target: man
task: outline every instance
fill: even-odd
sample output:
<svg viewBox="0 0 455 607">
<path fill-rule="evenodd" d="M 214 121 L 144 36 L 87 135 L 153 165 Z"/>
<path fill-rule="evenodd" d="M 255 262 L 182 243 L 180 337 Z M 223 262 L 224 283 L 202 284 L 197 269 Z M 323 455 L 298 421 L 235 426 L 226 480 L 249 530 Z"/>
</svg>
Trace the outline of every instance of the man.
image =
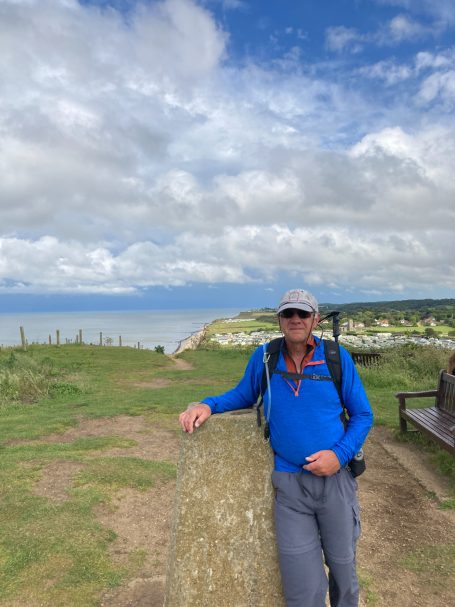
<svg viewBox="0 0 455 607">
<path fill-rule="evenodd" d="M 274 452 L 275 465 L 271 480 L 275 489 L 275 525 L 284 595 L 288 607 L 324 607 L 328 586 L 331 607 L 358 607 L 358 585 L 355 561 L 356 543 L 360 533 L 359 509 L 356 492 L 357 484 L 346 466 L 361 447 L 373 423 L 373 414 L 363 387 L 349 353 L 340 346 L 342 370 L 342 397 L 350 418 L 345 428 L 340 399 L 326 363 L 322 340 L 312 334 L 320 319 L 317 302 L 313 295 L 301 289 L 295 289 L 285 293 L 278 307 L 278 319 L 284 338 L 276 370 L 270 378 L 271 401 L 267 390 L 264 396 L 264 413 L 269 422 L 271 446 Z M 222 395 L 209 397 L 193 405 L 180 415 L 179 421 L 183 431 L 191 433 L 212 414 L 251 406 L 256 403 L 260 392 L 264 367 L 263 348 L 259 347 L 250 358 L 244 376 L 236 387 Z M 298 374 L 303 378 L 290 379 L 286 372 Z M 324 559 L 329 571 L 328 583 L 324 567 Z"/>
</svg>

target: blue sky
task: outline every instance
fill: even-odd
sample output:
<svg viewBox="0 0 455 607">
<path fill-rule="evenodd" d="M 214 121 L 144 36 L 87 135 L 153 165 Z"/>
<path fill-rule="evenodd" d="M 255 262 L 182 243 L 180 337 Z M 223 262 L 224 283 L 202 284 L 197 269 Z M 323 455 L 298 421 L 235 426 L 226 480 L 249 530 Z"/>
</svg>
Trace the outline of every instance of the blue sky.
<svg viewBox="0 0 455 607">
<path fill-rule="evenodd" d="M 455 296 L 455 3 L 451 0 L 255 0 L 147 0 L 140 2 L 116 0 L 0 0 L 0 311 L 56 309 L 98 309 L 273 306 L 286 288 L 305 286 L 326 303 Z"/>
</svg>

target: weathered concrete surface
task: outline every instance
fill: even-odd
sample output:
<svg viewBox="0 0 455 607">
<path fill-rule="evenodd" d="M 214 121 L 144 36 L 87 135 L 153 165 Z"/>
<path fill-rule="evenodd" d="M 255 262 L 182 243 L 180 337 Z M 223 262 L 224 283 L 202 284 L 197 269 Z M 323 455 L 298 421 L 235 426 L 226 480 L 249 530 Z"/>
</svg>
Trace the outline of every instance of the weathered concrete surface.
<svg viewBox="0 0 455 607">
<path fill-rule="evenodd" d="M 270 446 L 263 441 L 261 430 L 257 428 L 255 414 L 250 411 L 241 411 L 213 416 L 193 435 L 183 435 L 178 470 L 174 525 L 172 534 L 165 602 L 165 607 L 284 607 L 276 551 L 273 524 L 273 489 L 271 485 L 272 455 Z"/>
</svg>

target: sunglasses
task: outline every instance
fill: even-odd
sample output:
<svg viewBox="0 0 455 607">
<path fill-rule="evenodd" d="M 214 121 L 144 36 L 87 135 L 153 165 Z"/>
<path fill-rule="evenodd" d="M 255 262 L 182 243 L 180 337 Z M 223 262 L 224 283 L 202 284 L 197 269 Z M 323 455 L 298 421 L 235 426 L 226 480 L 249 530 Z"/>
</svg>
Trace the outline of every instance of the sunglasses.
<svg viewBox="0 0 455 607">
<path fill-rule="evenodd" d="M 298 309 L 290 308 L 283 310 L 279 315 L 283 318 L 288 319 L 292 318 L 296 312 L 300 319 L 306 319 L 310 318 L 313 314 L 313 312 L 306 311 Z"/>
</svg>

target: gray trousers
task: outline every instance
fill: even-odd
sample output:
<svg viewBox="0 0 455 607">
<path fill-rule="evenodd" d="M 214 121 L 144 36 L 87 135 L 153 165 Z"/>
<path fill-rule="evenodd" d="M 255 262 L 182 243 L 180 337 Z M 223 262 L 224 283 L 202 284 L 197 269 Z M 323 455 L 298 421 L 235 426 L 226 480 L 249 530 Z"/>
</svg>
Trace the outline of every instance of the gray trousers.
<svg viewBox="0 0 455 607">
<path fill-rule="evenodd" d="M 272 482 L 276 492 L 275 507 L 275 525 L 282 582 L 287 607 L 324 607 L 328 588 L 331 607 L 358 607 L 359 593 L 355 559 L 356 543 L 360 533 L 360 520 L 356 489 L 358 484 L 347 469 L 342 469 L 331 477 L 320 477 L 305 473 L 272 472 Z M 329 580 L 325 573 L 323 556 L 329 571 Z"/>
</svg>

